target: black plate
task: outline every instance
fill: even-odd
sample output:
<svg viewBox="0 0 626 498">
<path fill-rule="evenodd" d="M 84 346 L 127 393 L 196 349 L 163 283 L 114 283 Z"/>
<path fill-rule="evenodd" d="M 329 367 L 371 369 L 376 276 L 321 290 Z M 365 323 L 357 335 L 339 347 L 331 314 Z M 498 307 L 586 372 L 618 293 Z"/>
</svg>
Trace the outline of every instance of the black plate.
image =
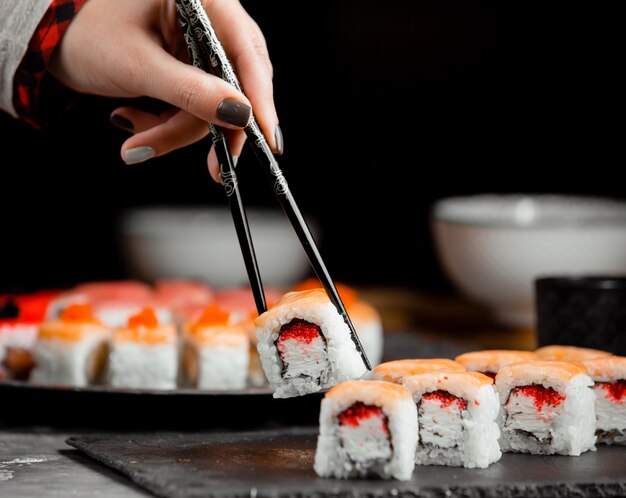
<svg viewBox="0 0 626 498">
<path fill-rule="evenodd" d="M 70 427 L 101 428 L 170 428 L 177 429 L 214 427 L 235 428 L 251 428 L 266 427 L 286 423 L 317 424 L 321 393 L 289 399 L 274 399 L 269 388 L 249 388 L 237 391 L 206 391 L 194 389 L 154 390 L 121 389 L 103 386 L 92 386 L 84 388 L 65 386 L 46 386 L 16 381 L 1 381 L 0 386 L 0 423 L 41 424 Z M 472 348 L 448 341 L 436 341 L 416 332 L 396 332 L 385 335 L 385 360 L 412 357 L 452 357 Z"/>
<path fill-rule="evenodd" d="M 197 428 L 244 428 L 267 427 L 291 421 L 296 412 L 306 425 L 316 423 L 322 393 L 287 399 L 274 399 L 270 390 L 252 388 L 240 391 L 213 391 L 189 390 L 155 391 L 125 390 L 102 387 L 76 388 L 61 386 L 39 386 L 21 382 L 0 382 L 0 398 L 2 402 L 2 412 L 0 421 L 6 425 L 17 424 L 42 424 L 76 428 L 139 429 L 162 428 L 182 429 Z"/>
</svg>

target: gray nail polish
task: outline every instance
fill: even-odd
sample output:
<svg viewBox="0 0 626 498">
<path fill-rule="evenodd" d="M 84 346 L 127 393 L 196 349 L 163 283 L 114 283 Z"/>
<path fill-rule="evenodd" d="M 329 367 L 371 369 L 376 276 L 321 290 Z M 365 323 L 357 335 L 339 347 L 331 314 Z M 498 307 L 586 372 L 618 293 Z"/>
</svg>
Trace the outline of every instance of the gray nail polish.
<svg viewBox="0 0 626 498">
<path fill-rule="evenodd" d="M 217 117 L 222 121 L 242 128 L 248 125 L 251 114 L 251 108 L 245 104 L 233 99 L 225 99 L 217 106 Z"/>
<path fill-rule="evenodd" d="M 132 122 L 126 118 L 120 115 L 112 114 L 110 117 L 110 122 L 115 126 L 124 130 L 133 132 L 134 126 Z"/>
<path fill-rule="evenodd" d="M 126 164 L 133 164 L 140 163 L 152 158 L 156 155 L 156 151 L 152 147 L 146 146 L 142 146 L 127 150 L 124 155 L 124 160 Z"/>
<path fill-rule="evenodd" d="M 284 141 L 282 132 L 280 126 L 277 124 L 275 128 L 274 136 L 276 145 L 276 154 L 279 155 L 283 155 L 284 149 Z"/>
</svg>

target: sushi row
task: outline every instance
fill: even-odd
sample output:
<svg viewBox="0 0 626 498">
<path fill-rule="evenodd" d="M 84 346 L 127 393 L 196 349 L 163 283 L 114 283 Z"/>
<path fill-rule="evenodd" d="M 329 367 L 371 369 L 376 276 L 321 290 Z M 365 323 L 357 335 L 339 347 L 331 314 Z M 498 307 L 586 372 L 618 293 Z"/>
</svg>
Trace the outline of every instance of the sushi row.
<svg viewBox="0 0 626 498">
<path fill-rule="evenodd" d="M 626 358 L 599 351 L 571 347 L 551 346 L 534 352 L 514 351 L 481 351 L 464 354 L 454 360 L 446 359 L 401 360 L 381 364 L 374 371 L 372 380 L 346 381 L 332 388 L 323 398 L 320 415 L 320 429 L 314 467 L 319 476 L 342 478 L 375 476 L 405 480 L 410 479 L 415 464 L 462 466 L 469 468 L 484 468 L 499 460 L 503 452 L 576 455 L 595 448 L 595 443 L 626 444 Z"/>
<path fill-rule="evenodd" d="M 70 304 L 60 314 L 58 318 L 44 322 L 40 328 L 33 352 L 35 366 L 31 376 L 31 382 L 44 385 L 68 385 L 80 387 L 96 384 L 108 384 L 117 388 L 158 389 L 173 389 L 180 385 L 208 389 L 239 389 L 245 388 L 249 362 L 249 336 L 241 322 L 230 322 L 231 315 L 214 305 L 208 305 L 197 319 L 186 324 L 180 337 L 174 324 L 160 322 L 154 309 L 146 308 L 129 318 L 125 326 L 112 329 L 104 325 L 94 314 L 90 304 Z"/>
<path fill-rule="evenodd" d="M 185 371 L 184 384 L 205 389 L 240 389 L 247 386 L 266 386 L 267 381 L 257 349 L 257 335 L 254 320 L 257 314 L 253 297 L 249 289 L 214 290 L 198 282 L 171 280 L 157 283 L 154 288 L 140 282 L 130 281 L 89 283 L 80 285 L 69 291 L 16 297 L 0 296 L 0 380 L 3 375 L 1 364 L 6 366 L 13 379 L 29 379 L 34 382 L 82 386 L 106 381 L 117 387 L 159 388 L 168 389 L 182 384 L 180 374 L 172 379 L 172 372 Z M 374 308 L 358 298 L 355 290 L 343 285 L 337 285 L 341 296 L 372 362 L 379 363 L 382 357 L 383 333 L 380 316 Z M 310 279 L 298 285 L 296 294 L 306 294 L 319 283 Z M 281 343 L 281 354 L 289 356 L 290 344 L 298 342 L 296 326 L 291 332 L 294 340 Z M 271 304 L 281 301 L 279 292 L 266 288 L 267 301 Z M 288 375 L 297 384 L 302 374 L 293 363 Z M 135 370 L 133 375 L 119 377 L 115 372 Z M 316 291 L 330 304 L 322 290 Z M 245 355 L 238 352 L 245 347 L 249 349 Z M 340 379 L 328 379 L 334 384 Z M 221 353 L 225 347 L 229 354 Z M 334 311 L 335 320 L 340 316 Z"/>
</svg>

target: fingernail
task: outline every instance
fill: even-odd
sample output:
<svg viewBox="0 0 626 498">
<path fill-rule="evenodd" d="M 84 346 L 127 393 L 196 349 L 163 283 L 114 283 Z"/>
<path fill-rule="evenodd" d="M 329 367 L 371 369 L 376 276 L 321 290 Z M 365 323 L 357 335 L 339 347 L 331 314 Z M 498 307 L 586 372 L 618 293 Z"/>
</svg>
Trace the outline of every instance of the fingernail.
<svg viewBox="0 0 626 498">
<path fill-rule="evenodd" d="M 239 156 L 232 156 L 233 166 L 236 167 L 239 159 Z"/>
<path fill-rule="evenodd" d="M 139 147 L 133 148 L 126 151 L 124 155 L 124 160 L 126 164 L 133 164 L 140 163 L 152 158 L 156 155 L 156 151 L 152 147 L 146 146 L 141 146 Z"/>
<path fill-rule="evenodd" d="M 246 127 L 249 121 L 251 113 L 251 107 L 234 99 L 224 99 L 217 108 L 217 115 L 220 120 L 239 127 Z"/>
<path fill-rule="evenodd" d="M 110 122 L 115 126 L 124 130 L 133 132 L 134 126 L 132 122 L 126 118 L 120 115 L 112 114 L 110 117 Z"/>
<path fill-rule="evenodd" d="M 276 154 L 281 155 L 283 155 L 284 147 L 284 141 L 282 132 L 280 126 L 277 124 L 275 128 L 274 136 L 275 140 L 276 148 Z"/>
</svg>

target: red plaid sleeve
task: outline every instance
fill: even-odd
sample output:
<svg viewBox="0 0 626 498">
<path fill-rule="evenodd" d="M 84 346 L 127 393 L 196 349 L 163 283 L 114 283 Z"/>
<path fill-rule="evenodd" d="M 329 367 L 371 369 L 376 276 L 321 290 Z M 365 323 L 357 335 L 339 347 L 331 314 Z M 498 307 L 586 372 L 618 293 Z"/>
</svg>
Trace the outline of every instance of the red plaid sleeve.
<svg viewBox="0 0 626 498">
<path fill-rule="evenodd" d="M 75 98 L 75 94 L 57 81 L 46 71 L 52 54 L 73 17 L 87 0 L 52 0 L 49 8 L 42 19 L 30 41 L 28 49 L 17 70 L 14 80 L 13 105 L 19 117 L 33 126 L 40 127 L 47 123 L 55 116 L 67 108 Z"/>
</svg>

